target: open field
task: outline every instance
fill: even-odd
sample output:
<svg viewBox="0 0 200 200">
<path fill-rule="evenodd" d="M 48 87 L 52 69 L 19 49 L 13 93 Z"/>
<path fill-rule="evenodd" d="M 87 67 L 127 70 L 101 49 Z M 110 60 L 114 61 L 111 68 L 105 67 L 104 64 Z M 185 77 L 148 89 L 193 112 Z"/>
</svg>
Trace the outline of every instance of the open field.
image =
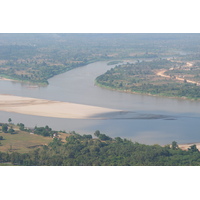
<svg viewBox="0 0 200 200">
<path fill-rule="evenodd" d="M 86 105 L 71 103 L 65 102 L 53 101 L 41 99 L 32 98 L 15 96 L 9 95 L 0 95 L 0 110 L 3 111 L 25 114 L 50 117 L 78 119 L 99 119 L 103 117 L 97 117 L 97 115 L 113 112 L 118 112 L 121 110 L 117 110 L 100 107 Z"/>
<path fill-rule="evenodd" d="M 0 146 L 0 151 L 3 152 L 16 152 L 23 153 L 28 152 L 33 149 L 41 147 L 44 145 L 48 145 L 54 139 L 51 137 L 44 137 L 44 136 L 31 133 L 24 131 L 19 130 L 19 127 L 15 125 L 11 124 L 8 124 L 9 128 L 11 128 L 12 127 L 15 131 L 17 133 L 13 134 L 7 133 L 2 132 L 2 129 L 0 125 L 0 136 L 3 136 L 3 140 L 0 140 L 1 145 Z M 65 133 L 59 132 L 57 137 L 60 138 L 63 143 L 67 142 L 65 141 L 66 137 L 70 135 L 67 133 Z"/>
<path fill-rule="evenodd" d="M 36 147 L 40 147 L 42 145 L 48 145 L 52 140 L 52 138 L 48 137 L 44 137 L 39 135 L 31 134 L 27 132 L 17 130 L 17 126 L 13 126 L 13 129 L 16 130 L 16 134 L 4 133 L 0 132 L 0 135 L 3 136 L 4 139 L 0 141 L 2 145 L 1 147 L 0 145 L 0 151 L 5 152 L 10 151 L 14 151 L 18 152 L 23 153 L 27 152 Z"/>
</svg>

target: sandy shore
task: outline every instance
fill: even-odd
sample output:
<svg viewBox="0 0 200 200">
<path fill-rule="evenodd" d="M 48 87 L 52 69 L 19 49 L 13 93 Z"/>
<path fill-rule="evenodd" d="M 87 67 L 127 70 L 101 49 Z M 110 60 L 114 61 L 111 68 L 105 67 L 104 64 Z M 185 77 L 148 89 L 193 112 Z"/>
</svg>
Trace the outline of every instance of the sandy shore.
<svg viewBox="0 0 200 200">
<path fill-rule="evenodd" d="M 2 77 L 0 77 L 0 80 L 13 81 L 17 81 L 15 80 Z"/>
<path fill-rule="evenodd" d="M 105 117 L 99 117 L 96 115 L 107 114 L 105 113 L 116 112 L 120 112 L 120 110 L 118 110 L 106 108 L 94 106 L 64 102 L 56 101 L 52 101 L 43 99 L 39 99 L 26 97 L 22 97 L 10 95 L 0 94 L 0 111 L 13 112 L 23 114 L 24 114 L 49 117 L 64 118 L 79 119 L 101 119 Z"/>
<path fill-rule="evenodd" d="M 189 147 L 195 144 L 198 150 L 200 150 L 200 143 L 189 143 L 185 144 L 178 144 L 178 147 L 183 150 L 188 150 Z"/>
</svg>

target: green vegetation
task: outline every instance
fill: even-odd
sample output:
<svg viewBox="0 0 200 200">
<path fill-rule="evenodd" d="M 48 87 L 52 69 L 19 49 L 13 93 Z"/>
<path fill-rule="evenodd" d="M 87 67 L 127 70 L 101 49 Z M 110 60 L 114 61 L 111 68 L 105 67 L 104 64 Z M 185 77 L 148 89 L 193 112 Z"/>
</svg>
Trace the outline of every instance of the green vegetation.
<svg viewBox="0 0 200 200">
<path fill-rule="evenodd" d="M 2 127 L 2 132 L 7 133 L 8 129 L 8 126 L 5 124 L 3 124 Z"/>
<path fill-rule="evenodd" d="M 0 140 L 1 142 L 0 151 L 7 152 L 18 152 L 23 153 L 28 152 L 32 149 L 36 148 L 43 145 L 47 144 L 52 141 L 52 137 L 44 137 L 40 135 L 33 134 L 33 129 L 25 128 L 24 129 L 24 124 L 20 123 L 21 124 L 15 125 L 10 123 L 8 124 L 1 124 L 0 129 Z"/>
<path fill-rule="evenodd" d="M 137 63 L 133 64 L 128 63 L 123 65 L 119 65 L 100 76 L 96 79 L 96 83 L 101 86 L 127 92 L 136 92 L 145 94 L 196 99 L 200 98 L 199 84 L 187 81 L 200 82 L 200 34 L 0 34 L 0 78 L 2 77 L 43 85 L 48 85 L 48 79 L 56 75 L 92 62 L 104 60 L 109 61 L 110 65 L 119 64 L 121 60 L 137 60 Z M 11 124 L 12 120 L 9 117 L 8 124 L 0 124 L 0 165 L 16 165 L 33 166 L 37 165 L 66 166 L 70 165 L 77 166 L 101 166 L 99 165 L 108 166 L 118 165 L 129 166 L 152 166 L 200 165 L 200 155 L 199 151 L 195 145 L 191 145 L 187 151 L 181 150 L 175 140 L 171 145 L 167 145 L 163 147 L 159 145 L 146 145 L 142 144 L 118 137 L 112 138 L 97 131 L 94 134 L 95 138 L 91 135 L 80 135 L 75 132 L 65 133 L 54 131 L 47 126 L 43 127 L 27 128 L 21 123 L 17 125 Z M 150 61 L 141 61 L 142 59 Z"/>
<path fill-rule="evenodd" d="M 10 145 L 9 150 L 2 151 L 2 147 L 6 144 L 0 147 L 0 165 L 12 165 L 35 166 L 175 166 L 180 165 L 178 166 L 200 165 L 200 153 L 196 146 L 197 145 L 191 145 L 187 151 L 181 150 L 178 146 L 177 142 L 173 141 L 171 146 L 167 145 L 163 147 L 158 145 L 146 145 L 142 144 L 118 137 L 112 138 L 97 131 L 93 134 L 97 137 L 93 139 L 92 135 L 80 135 L 75 132 L 72 132 L 66 136 L 65 143 L 61 138 L 57 137 L 50 140 L 48 144 L 37 145 L 35 150 L 30 150 L 27 152 L 20 152 L 14 149 L 14 145 Z M 31 135 L 23 132 L 17 134 L 23 134 L 23 140 L 28 141 L 28 140 L 24 138 Z M 29 138 L 29 143 L 34 138 Z M 35 136 L 36 138 L 40 137 L 45 138 L 47 137 Z M 47 126 L 42 128 L 47 129 Z M 4 139 L 8 141 L 8 138 Z"/>
<path fill-rule="evenodd" d="M 56 75 L 86 64 L 97 61 L 105 60 L 112 61 L 108 64 L 117 64 L 124 59 L 136 59 L 149 58 L 153 59 L 157 58 L 173 56 L 183 59 L 193 60 L 198 58 L 198 53 L 200 50 L 200 34 L 6 34 L 0 33 L 0 77 L 8 78 L 16 80 L 39 85 L 48 85 L 48 79 Z M 187 56 L 181 54 L 186 52 Z"/>
<path fill-rule="evenodd" d="M 52 64 L 50 63 L 48 64 L 44 62 L 40 63 L 36 63 L 36 61 L 30 61 L 26 64 L 23 64 L 23 62 L 19 63 L 16 62 L 18 61 L 11 63 L 9 62 L 0 66 L 0 73 L 2 77 L 15 80 L 19 80 L 25 82 L 29 82 L 35 84 L 44 85 L 48 84 L 48 79 L 54 76 L 72 69 L 77 67 L 82 66 L 87 64 L 87 62 L 74 63 L 70 64 Z M 28 61 L 23 61 L 26 62 Z"/>
<path fill-rule="evenodd" d="M 171 145 L 162 146 L 158 145 L 148 145 L 142 144 L 118 137 L 112 138 L 100 132 L 99 130 L 95 131 L 94 136 L 88 134 L 81 135 L 73 131 L 74 132 L 67 133 L 54 131 L 47 126 L 43 127 L 35 127 L 34 129 L 26 128 L 21 122 L 19 125 L 9 124 L 0 124 L 1 129 L 0 134 L 0 166 L 12 165 L 35 166 L 191 166 L 189 165 L 200 166 L 200 153 L 195 144 L 190 146 L 187 151 L 180 149 L 176 141 L 173 141 Z M 1 128 L 5 125 L 10 129 L 13 128 L 16 134 L 3 133 Z"/>
<path fill-rule="evenodd" d="M 147 62 L 147 61 L 138 62 L 134 64 L 127 63 L 123 65 L 119 65 L 109 70 L 104 74 L 96 78 L 97 85 L 104 87 L 118 90 L 128 92 L 133 92 L 145 94 L 156 95 L 170 97 L 177 97 L 193 99 L 200 99 L 200 94 L 199 85 L 193 83 L 189 83 L 186 79 L 195 80 L 191 78 L 191 73 L 189 73 L 189 79 L 187 76 L 188 70 L 182 70 L 182 74 L 184 74 L 184 79 L 178 78 L 179 76 L 174 74 L 177 72 L 176 68 L 180 69 L 184 67 L 184 62 L 173 61 L 165 59 L 158 59 L 151 61 Z M 200 67 L 196 67 L 192 72 L 196 78 L 196 81 L 200 81 L 199 74 Z M 164 73 L 160 75 L 159 72 L 163 72 Z"/>
<path fill-rule="evenodd" d="M 124 62 L 122 61 L 111 61 L 106 64 L 108 65 L 113 65 L 118 64 Z"/>
</svg>

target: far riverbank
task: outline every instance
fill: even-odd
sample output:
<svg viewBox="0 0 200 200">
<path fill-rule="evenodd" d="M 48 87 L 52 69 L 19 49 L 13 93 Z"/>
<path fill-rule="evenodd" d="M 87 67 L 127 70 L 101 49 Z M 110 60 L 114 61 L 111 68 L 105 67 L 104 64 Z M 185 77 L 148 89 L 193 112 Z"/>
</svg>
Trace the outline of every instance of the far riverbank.
<svg viewBox="0 0 200 200">
<path fill-rule="evenodd" d="M 97 82 L 97 80 L 95 80 L 95 85 L 102 88 L 118 92 L 128 93 L 131 94 L 142 95 L 146 96 L 159 97 L 165 98 L 176 99 L 184 100 L 195 101 L 199 101 L 200 103 L 200 97 L 199 99 L 195 99 L 186 97 L 172 96 L 174 97 L 165 95 L 158 94 L 154 95 L 154 94 L 139 92 L 140 91 L 135 91 L 125 90 L 117 88 L 117 89 L 112 87 L 103 85 Z"/>
</svg>

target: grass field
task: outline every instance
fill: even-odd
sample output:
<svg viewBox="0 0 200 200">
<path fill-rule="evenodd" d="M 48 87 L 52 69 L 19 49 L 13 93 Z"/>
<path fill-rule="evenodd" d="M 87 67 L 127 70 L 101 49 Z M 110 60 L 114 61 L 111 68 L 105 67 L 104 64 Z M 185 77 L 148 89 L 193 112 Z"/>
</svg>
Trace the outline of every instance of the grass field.
<svg viewBox="0 0 200 200">
<path fill-rule="evenodd" d="M 42 145 L 48 144 L 48 143 L 52 141 L 52 138 L 48 137 L 45 137 L 38 135 L 27 133 L 29 132 L 20 131 L 17 126 L 13 126 L 13 128 L 16 132 L 16 134 L 4 133 L 3 133 L 0 128 L 0 136 L 3 136 L 4 139 L 0 141 L 2 146 L 0 146 L 0 151 L 4 152 L 9 151 L 14 151 L 22 153 L 28 152 L 29 151 L 35 147 L 39 147 Z"/>
<path fill-rule="evenodd" d="M 32 134 L 31 134 L 28 132 L 23 131 L 19 130 L 19 127 L 15 125 L 8 125 L 10 126 L 14 129 L 16 133 L 15 134 L 5 133 L 2 132 L 2 128 L 0 125 L 0 136 L 3 136 L 3 140 L 0 140 L 1 145 L 0 146 L 0 151 L 5 152 L 13 152 L 13 151 L 21 153 L 29 152 L 29 151 L 42 146 L 42 145 L 46 145 L 50 143 L 53 139 L 50 137 L 45 137 L 40 135 Z M 61 140 L 61 141 L 65 142 L 65 138 L 70 134 L 63 133 L 59 133 L 59 137 Z"/>
</svg>

